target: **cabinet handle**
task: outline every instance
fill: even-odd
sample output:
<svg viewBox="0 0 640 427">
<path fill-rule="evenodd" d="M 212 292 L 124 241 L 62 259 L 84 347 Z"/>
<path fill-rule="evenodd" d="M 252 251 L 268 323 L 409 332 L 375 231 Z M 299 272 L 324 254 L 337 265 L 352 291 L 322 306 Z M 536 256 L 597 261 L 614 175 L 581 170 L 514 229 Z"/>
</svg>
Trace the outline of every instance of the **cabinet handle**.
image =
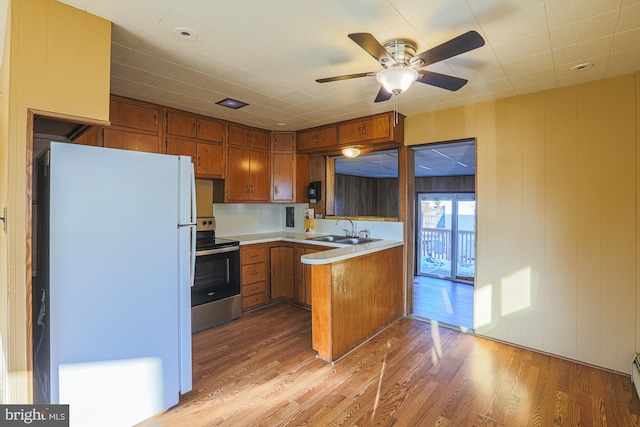
<svg viewBox="0 0 640 427">
<path fill-rule="evenodd" d="M 249 185 L 247 185 L 246 188 L 246 192 L 249 193 Z"/>
<path fill-rule="evenodd" d="M 201 164 L 201 160 L 199 156 L 197 159 L 197 166 L 200 166 Z"/>
<path fill-rule="evenodd" d="M 259 273 L 255 270 L 254 269 L 251 273 L 251 276 L 254 276 L 258 274 Z"/>
<path fill-rule="evenodd" d="M 250 255 L 250 258 L 256 258 L 259 256 L 256 254 L 252 254 L 254 255 Z"/>
<path fill-rule="evenodd" d="M 360 138 L 363 134 L 363 128 L 360 126 L 359 125 L 358 131 Z"/>
<path fill-rule="evenodd" d="M 201 132 L 201 124 L 198 123 L 197 128 L 197 134 L 199 135 Z"/>
<path fill-rule="evenodd" d="M 253 185 L 250 185 L 250 192 L 253 193 Z"/>
<path fill-rule="evenodd" d="M 196 123 L 194 121 L 193 127 L 193 131 L 195 135 L 197 132 Z"/>
<path fill-rule="evenodd" d="M 366 125 L 363 125 L 362 128 L 362 134 L 363 136 L 366 135 Z"/>
<path fill-rule="evenodd" d="M 278 187 L 277 184 L 274 188 L 274 194 L 277 195 L 278 195 L 279 189 L 278 191 Z"/>
</svg>

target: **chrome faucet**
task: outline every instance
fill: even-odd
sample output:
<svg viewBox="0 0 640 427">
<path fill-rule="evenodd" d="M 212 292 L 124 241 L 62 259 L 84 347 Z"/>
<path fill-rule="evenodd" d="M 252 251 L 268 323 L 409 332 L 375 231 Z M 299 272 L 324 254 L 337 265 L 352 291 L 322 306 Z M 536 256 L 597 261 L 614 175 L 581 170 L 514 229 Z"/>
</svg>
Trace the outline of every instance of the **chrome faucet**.
<svg viewBox="0 0 640 427">
<path fill-rule="evenodd" d="M 350 232 L 346 229 L 342 230 L 347 234 L 347 237 L 357 237 L 356 227 L 354 223 L 351 219 L 344 217 L 340 217 L 336 222 L 336 226 L 342 220 L 349 221 L 351 224 L 351 231 L 350 236 L 348 233 Z"/>
</svg>

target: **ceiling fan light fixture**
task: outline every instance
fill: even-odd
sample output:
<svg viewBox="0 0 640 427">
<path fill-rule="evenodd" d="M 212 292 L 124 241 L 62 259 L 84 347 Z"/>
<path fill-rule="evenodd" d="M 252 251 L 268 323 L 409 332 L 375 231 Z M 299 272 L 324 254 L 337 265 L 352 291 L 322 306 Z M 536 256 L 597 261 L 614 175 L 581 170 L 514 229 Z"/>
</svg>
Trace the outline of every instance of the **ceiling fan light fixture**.
<svg viewBox="0 0 640 427">
<path fill-rule="evenodd" d="M 416 79 L 418 78 L 419 74 L 415 69 L 406 67 L 393 67 L 391 68 L 387 68 L 377 74 L 376 78 L 381 85 L 389 92 L 397 95 L 407 90 Z"/>
<path fill-rule="evenodd" d="M 351 147 L 346 147 L 342 148 L 342 154 L 346 157 L 350 158 L 354 158 L 358 156 L 360 154 L 360 150 L 359 146 L 349 146 Z"/>
</svg>

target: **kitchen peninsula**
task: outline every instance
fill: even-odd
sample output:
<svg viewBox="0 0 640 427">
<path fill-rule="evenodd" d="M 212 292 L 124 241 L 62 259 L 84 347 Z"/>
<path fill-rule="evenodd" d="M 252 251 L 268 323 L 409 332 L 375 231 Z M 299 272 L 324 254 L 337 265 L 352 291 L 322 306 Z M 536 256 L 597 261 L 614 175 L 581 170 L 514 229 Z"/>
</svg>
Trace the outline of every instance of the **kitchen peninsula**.
<svg viewBox="0 0 640 427">
<path fill-rule="evenodd" d="M 318 357 L 329 362 L 334 362 L 364 342 L 384 327 L 403 315 L 404 294 L 403 290 L 402 263 L 403 241 L 380 239 L 367 243 L 353 245 L 311 240 L 323 234 L 308 235 L 291 231 L 230 236 L 240 241 L 241 249 L 264 245 L 272 248 L 279 244 L 286 245 L 294 244 L 318 248 L 312 253 L 293 252 L 302 259 L 295 260 L 309 270 L 307 287 L 310 294 L 309 304 L 312 308 L 312 335 L 313 347 L 318 353 Z M 280 284 L 276 284 L 274 275 L 281 274 L 273 259 L 267 265 L 272 264 L 271 273 L 265 275 L 271 279 L 271 300 L 275 300 L 287 292 L 282 293 Z M 288 294 L 295 295 L 298 291 L 292 290 Z"/>
</svg>

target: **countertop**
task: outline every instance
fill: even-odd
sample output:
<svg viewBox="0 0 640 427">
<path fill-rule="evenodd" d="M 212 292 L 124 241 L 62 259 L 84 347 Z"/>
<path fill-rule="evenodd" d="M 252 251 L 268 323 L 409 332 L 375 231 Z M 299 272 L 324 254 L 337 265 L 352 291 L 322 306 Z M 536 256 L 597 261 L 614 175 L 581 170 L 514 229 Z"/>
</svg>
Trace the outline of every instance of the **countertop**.
<svg viewBox="0 0 640 427">
<path fill-rule="evenodd" d="M 314 237 L 322 236 L 324 234 L 309 234 L 290 232 L 272 232 L 270 233 L 263 233 L 242 235 L 224 236 L 219 236 L 227 239 L 238 240 L 241 246 L 244 245 L 282 241 L 309 244 L 319 246 L 330 247 L 330 249 L 302 256 L 301 261 L 305 264 L 328 264 L 376 252 L 403 245 L 403 241 L 397 240 L 382 240 L 356 245 L 309 240 Z"/>
</svg>

